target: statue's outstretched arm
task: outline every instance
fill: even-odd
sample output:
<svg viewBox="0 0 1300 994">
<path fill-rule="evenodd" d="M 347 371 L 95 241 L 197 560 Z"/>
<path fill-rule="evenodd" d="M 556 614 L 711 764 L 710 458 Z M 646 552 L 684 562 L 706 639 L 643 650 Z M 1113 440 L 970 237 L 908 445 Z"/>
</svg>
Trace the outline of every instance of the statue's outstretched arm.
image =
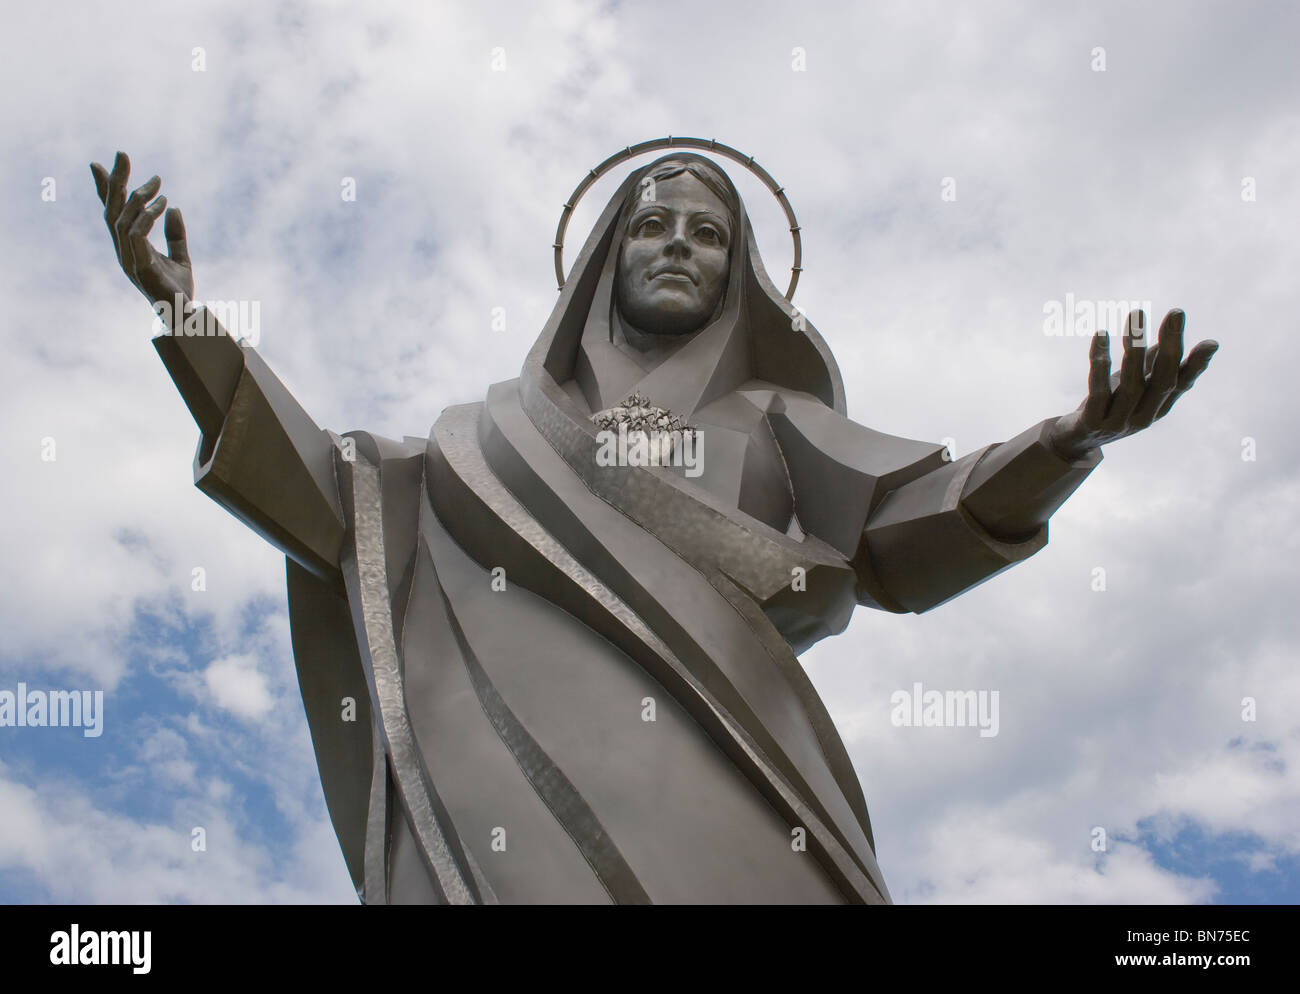
<svg viewBox="0 0 1300 994">
<path fill-rule="evenodd" d="M 194 468 L 196 485 L 313 574 L 337 585 L 344 524 L 334 475 L 333 442 L 311 419 L 255 351 L 233 340 L 211 312 L 193 302 L 193 277 L 183 221 L 178 210 L 167 208 L 165 226 L 168 254 L 161 255 L 148 240 L 149 229 L 166 208 L 166 197 L 157 196 L 161 181 L 156 175 L 128 196 L 125 192 L 130 166 L 127 156 L 118 152 L 111 174 L 96 163 L 91 168 L 118 258 L 129 279 L 147 297 L 166 327 L 153 343 L 202 433 Z"/>
<path fill-rule="evenodd" d="M 1098 448 L 1075 460 L 1064 459 L 1048 442 L 1054 419 L 1048 419 L 1001 445 L 985 447 L 918 477 L 891 491 L 871 516 L 864 531 L 863 552 L 880 584 L 903 610 L 924 612 L 979 584 L 1039 551 L 1047 543 L 1047 521 L 1102 459 Z"/>
<path fill-rule="evenodd" d="M 1111 376 L 1108 335 L 1100 332 L 1091 343 L 1088 395 L 1073 413 L 1041 422 L 1007 442 L 984 449 L 908 483 L 888 495 L 867 525 L 866 545 L 880 583 L 908 610 L 926 611 L 1039 550 L 1047 541 L 1047 521 L 1102 459 L 1101 445 L 1143 430 L 1168 413 L 1178 398 L 1189 390 L 1219 346 L 1212 340 L 1199 342 L 1183 360 L 1184 312 L 1174 309 L 1163 319 L 1156 348 L 1146 348 L 1146 315 L 1137 310 L 1128 317 L 1121 370 Z"/>
<path fill-rule="evenodd" d="M 837 549 L 860 573 L 859 603 L 893 611 L 925 612 L 1036 552 L 1046 541 L 1046 527 L 1037 524 L 1023 533 L 995 533 L 965 505 L 974 495 L 982 508 L 1006 510 L 1005 517 L 1046 520 L 1100 460 L 1099 451 L 1080 461 L 1065 460 L 1045 440 L 1048 421 L 1003 445 L 987 447 L 953 462 L 943 445 L 910 440 L 877 432 L 843 417 L 813 398 L 786 392 L 766 408 L 794 487 L 795 508 L 801 528 Z M 999 493 L 1005 497 L 1006 508 L 998 508 Z"/>
</svg>

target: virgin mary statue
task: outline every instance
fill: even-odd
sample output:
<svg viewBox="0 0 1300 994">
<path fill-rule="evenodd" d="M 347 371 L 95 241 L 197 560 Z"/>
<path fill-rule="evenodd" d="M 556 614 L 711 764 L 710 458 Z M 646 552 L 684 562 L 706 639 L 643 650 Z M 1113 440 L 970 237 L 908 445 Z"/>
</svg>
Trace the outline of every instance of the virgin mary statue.
<svg viewBox="0 0 1300 994">
<path fill-rule="evenodd" d="M 193 471 L 197 486 L 285 553 L 295 663 L 328 809 L 359 897 L 366 903 L 646 903 L 675 902 L 888 903 L 862 789 L 844 745 L 796 656 L 819 639 L 843 631 L 856 604 L 891 612 L 925 612 L 1038 551 L 1047 541 L 1047 519 L 1100 461 L 1099 430 L 1086 434 L 1081 414 L 1044 421 L 1015 438 L 951 461 L 944 446 L 885 435 L 847 420 L 841 375 L 823 338 L 777 291 L 763 269 L 743 203 L 730 179 L 712 159 L 676 151 L 629 175 L 602 212 L 518 378 L 490 386 L 482 402 L 445 409 L 425 439 L 320 430 L 258 356 L 195 304 L 181 216 L 167 211 L 168 256 L 148 245 L 148 229 L 165 208 L 157 177 L 126 197 L 127 159 L 93 169 L 123 268 L 155 304 L 180 303 L 154 344 L 202 431 Z M 693 459 L 602 459 L 613 426 L 624 436 L 686 426 L 654 451 Z"/>
</svg>

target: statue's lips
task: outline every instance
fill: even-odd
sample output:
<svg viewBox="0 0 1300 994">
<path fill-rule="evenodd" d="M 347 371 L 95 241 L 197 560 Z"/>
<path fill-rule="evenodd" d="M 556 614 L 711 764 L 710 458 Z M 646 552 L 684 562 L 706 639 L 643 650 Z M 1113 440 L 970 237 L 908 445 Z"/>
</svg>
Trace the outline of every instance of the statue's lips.
<svg viewBox="0 0 1300 994">
<path fill-rule="evenodd" d="M 659 280 L 665 280 L 679 282 L 696 283 L 695 278 L 691 274 L 684 270 L 675 268 L 666 268 L 657 271 L 650 276 L 650 281 Z"/>
</svg>

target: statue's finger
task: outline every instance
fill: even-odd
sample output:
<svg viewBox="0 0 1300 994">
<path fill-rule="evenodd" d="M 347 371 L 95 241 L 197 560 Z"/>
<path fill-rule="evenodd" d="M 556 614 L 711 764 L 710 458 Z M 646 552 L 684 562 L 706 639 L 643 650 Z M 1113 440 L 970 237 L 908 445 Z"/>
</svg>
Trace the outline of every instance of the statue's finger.
<svg viewBox="0 0 1300 994">
<path fill-rule="evenodd" d="M 90 167 L 96 188 L 97 194 L 103 205 L 107 203 L 109 177 L 107 172 L 102 165 L 96 162 L 91 162 Z"/>
<path fill-rule="evenodd" d="M 130 164 L 129 159 L 125 153 L 119 151 L 115 157 L 113 168 L 109 177 L 108 194 L 105 206 L 105 217 L 110 226 L 114 226 L 126 198 L 126 185 L 130 171 Z"/>
<path fill-rule="evenodd" d="M 1154 369 L 1157 357 L 1162 354 L 1161 350 L 1165 345 L 1170 335 L 1177 335 L 1179 348 L 1176 356 L 1175 367 L 1182 357 L 1182 333 L 1185 321 L 1185 314 L 1180 308 L 1172 308 L 1166 314 L 1158 331 L 1156 348 L 1148 347 L 1145 359 L 1145 372 L 1147 376 L 1151 375 Z"/>
<path fill-rule="evenodd" d="M 1156 348 L 1148 350 L 1149 375 L 1142 396 L 1130 416 L 1127 428 L 1135 430 L 1147 427 L 1156 419 L 1159 411 L 1177 387 L 1180 366 L 1183 350 L 1183 334 L 1185 322 L 1185 313 L 1178 309 L 1173 309 L 1165 317 L 1160 328 Z"/>
<path fill-rule="evenodd" d="M 109 175 L 105 203 L 104 218 L 111 235 L 120 264 L 129 277 L 131 272 L 131 257 L 128 250 L 124 249 L 116 227 L 116 223 L 126 197 L 125 187 L 130 171 L 130 161 L 124 152 L 116 152 L 112 170 Z"/>
<path fill-rule="evenodd" d="M 122 256 L 115 226 L 115 216 L 111 216 L 108 207 L 108 202 L 110 195 L 110 178 L 108 173 L 100 163 L 92 162 L 91 169 L 94 179 L 98 196 L 105 207 L 104 216 L 115 252 L 120 264 L 122 263 Z"/>
<path fill-rule="evenodd" d="M 1140 309 L 1129 313 L 1123 344 L 1124 350 L 1119 379 L 1119 384 L 1114 394 L 1106 419 L 1114 429 L 1122 429 L 1145 389 L 1144 369 L 1146 352 L 1146 316 Z"/>
<path fill-rule="evenodd" d="M 129 236 L 133 255 L 138 265 L 142 264 L 153 256 L 153 250 L 148 241 L 148 235 L 154 223 L 166 208 L 166 195 L 160 196 L 139 212 L 129 231 Z"/>
<path fill-rule="evenodd" d="M 161 186 L 161 178 L 155 175 L 131 193 L 122 208 L 117 221 L 119 233 L 128 232 L 133 224 L 140 211 L 153 200 Z"/>
<path fill-rule="evenodd" d="M 164 232 L 168 248 L 168 255 L 174 262 L 186 266 L 190 265 L 185 226 L 179 208 L 169 208 L 166 213 L 164 224 Z"/>
<path fill-rule="evenodd" d="M 1219 342 L 1212 340 L 1204 340 L 1195 345 L 1180 367 L 1177 380 L 1177 388 L 1180 392 L 1190 388 L 1208 365 L 1211 359 L 1219 347 Z"/>
<path fill-rule="evenodd" d="M 1111 400 L 1109 338 L 1105 331 L 1094 333 L 1090 349 L 1090 364 L 1088 386 L 1088 396 L 1083 405 L 1083 420 L 1086 425 L 1093 426 L 1100 425 L 1105 416 Z"/>
<path fill-rule="evenodd" d="M 1169 398 L 1165 401 L 1156 415 L 1157 419 L 1164 417 L 1172 407 L 1179 397 L 1188 391 L 1208 365 L 1220 345 L 1214 340 L 1206 340 L 1197 344 L 1191 351 L 1179 370 L 1176 388 Z"/>
<path fill-rule="evenodd" d="M 136 257 L 130 235 L 131 228 L 140 212 L 153 198 L 161 184 L 160 177 L 154 176 L 130 194 L 117 217 L 115 224 L 119 248 L 124 266 L 130 274 L 135 274 L 138 267 L 145 265 L 149 259 L 147 255 Z"/>
</svg>

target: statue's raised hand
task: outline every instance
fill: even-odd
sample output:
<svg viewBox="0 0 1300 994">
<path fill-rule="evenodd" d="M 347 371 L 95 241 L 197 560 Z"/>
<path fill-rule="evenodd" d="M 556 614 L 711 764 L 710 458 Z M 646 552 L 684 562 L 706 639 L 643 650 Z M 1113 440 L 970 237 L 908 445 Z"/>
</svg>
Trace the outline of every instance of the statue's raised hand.
<svg viewBox="0 0 1300 994">
<path fill-rule="evenodd" d="M 104 215 L 121 267 L 133 284 L 155 305 L 162 301 L 174 306 L 178 294 L 186 304 L 193 299 L 194 286 L 183 221 L 179 209 L 166 209 L 166 196 L 157 196 L 162 181 L 156 175 L 127 196 L 126 186 L 130 170 L 129 158 L 118 151 L 110 174 L 99 163 L 91 163 L 91 169 L 99 196 L 104 205 Z M 154 248 L 147 238 L 152 226 L 165 209 L 166 215 L 164 231 L 169 253 L 165 256 Z"/>
<path fill-rule="evenodd" d="M 1052 433 L 1051 442 L 1060 454 L 1072 460 L 1101 445 L 1142 430 L 1166 414 L 1181 395 L 1189 390 L 1219 347 L 1213 339 L 1199 342 L 1183 361 L 1184 312 L 1176 308 L 1167 313 L 1159 330 L 1157 347 L 1148 350 L 1145 342 L 1146 318 L 1142 310 L 1129 313 L 1121 370 L 1112 377 L 1108 334 L 1099 332 L 1092 338 L 1088 396 L 1075 411 L 1058 419 Z"/>
</svg>

